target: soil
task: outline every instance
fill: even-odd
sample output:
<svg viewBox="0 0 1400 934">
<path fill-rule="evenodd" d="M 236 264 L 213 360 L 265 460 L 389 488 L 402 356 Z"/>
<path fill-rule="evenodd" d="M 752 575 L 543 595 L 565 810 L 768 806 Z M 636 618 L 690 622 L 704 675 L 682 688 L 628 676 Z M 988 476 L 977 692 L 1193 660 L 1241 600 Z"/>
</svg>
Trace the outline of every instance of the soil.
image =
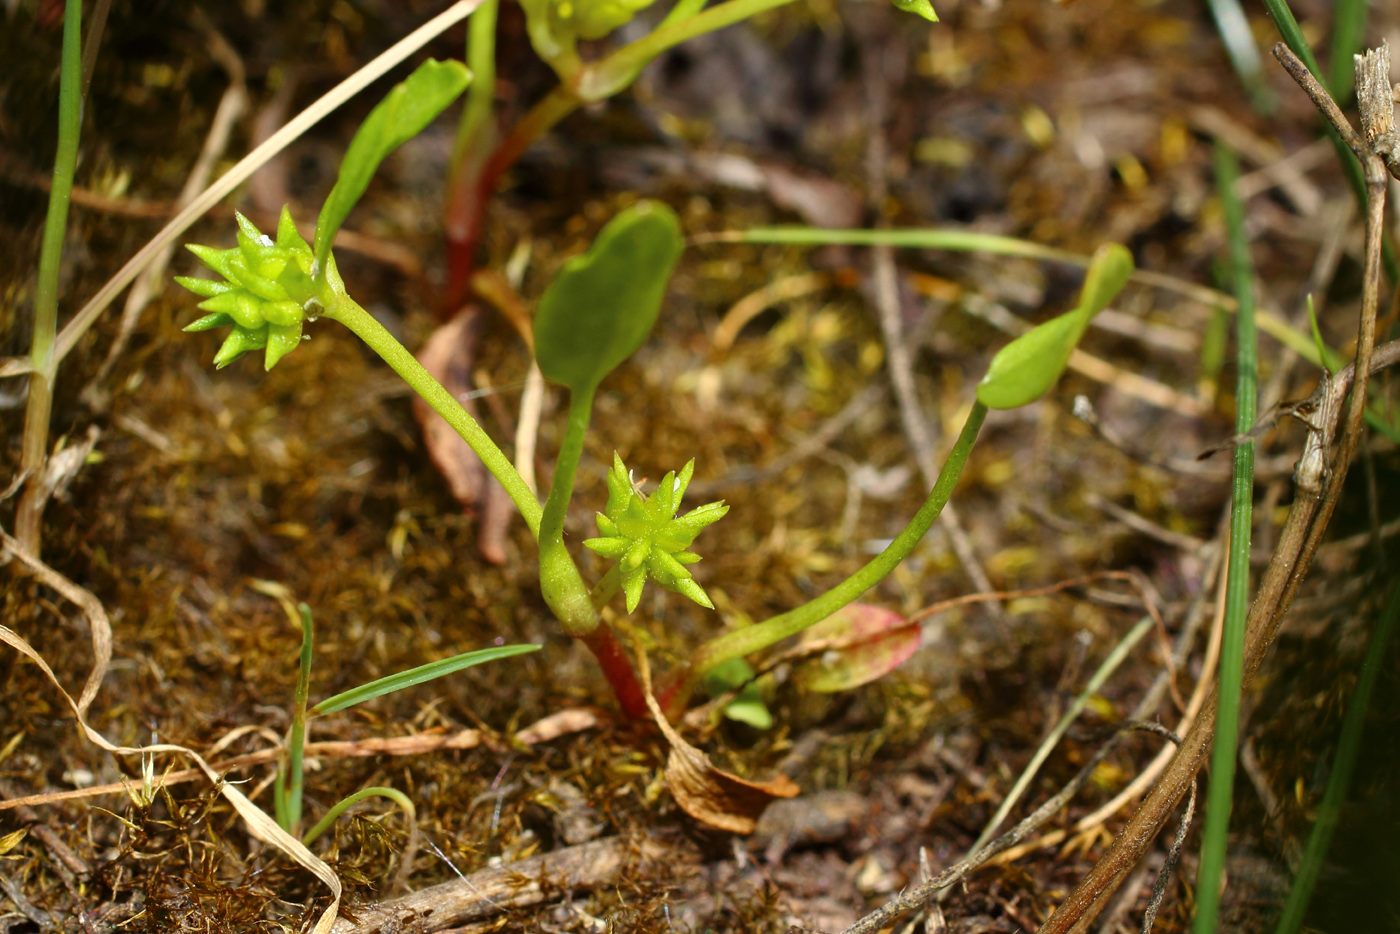
<svg viewBox="0 0 1400 934">
<path fill-rule="evenodd" d="M 662 780 L 667 744 L 655 730 L 622 720 L 590 654 L 558 629 L 539 595 L 534 542 L 517 516 L 496 565 L 478 551 L 479 515 L 456 502 L 426 453 L 405 386 L 345 330 L 327 321 L 270 373 L 255 353 L 216 373 L 212 335 L 183 333 L 196 299 L 167 281 L 111 370 L 86 394 L 121 326 L 114 304 L 61 366 L 51 437 L 98 435 L 94 451 L 44 517 L 43 560 L 97 597 L 112 621 L 115 657 L 88 720 L 113 744 L 178 743 L 222 760 L 275 747 L 288 730 L 300 634 L 274 592 L 310 604 L 317 623 L 311 699 L 486 644 L 534 642 L 541 652 L 479 667 L 315 721 L 311 742 L 474 735 L 474 742 L 408 755 L 316 754 L 306 774 L 308 817 L 365 786 L 395 786 L 415 803 L 418 845 L 398 810 L 372 798 L 312 847 L 343 880 L 350 923 L 385 899 L 467 876 L 496 894 L 452 930 L 631 931 L 841 931 L 896 892 L 963 857 L 1066 706 L 1144 610 L 1140 593 L 1112 581 L 945 611 L 923 621 L 923 648 L 896 672 L 846 694 L 802 693 L 780 667 L 760 683 L 775 724 L 765 731 L 730 720 L 686 734 L 724 768 L 757 782 L 782 772 L 803 788 L 744 838 L 705 828 L 678 808 Z M 1193 284 L 1223 284 L 1224 229 L 1211 159 L 1217 142 L 1240 151 L 1260 307 L 1307 332 L 1306 292 L 1314 291 L 1322 335 L 1346 351 L 1359 306 L 1360 222 L 1310 104 L 1265 52 L 1263 77 L 1277 104 L 1268 117 L 1253 111 L 1204 4 L 1149 1 L 942 0 L 935 26 L 876 2 L 813 0 L 682 46 L 648 68 L 631 91 L 568 117 L 510 171 L 486 214 L 480 268 L 518 267 L 527 304 L 621 206 L 651 196 L 675 207 L 689 237 L 768 224 L 963 227 L 1086 254 L 1107 240 L 1127 244 L 1139 267 Z M 845 578 L 909 521 L 927 489 L 892 392 L 861 393 L 890 384 L 870 250 L 698 243 L 685 250 L 654 336 L 602 386 L 567 529 L 573 541 L 592 534 L 613 452 L 652 481 L 695 457 L 694 504 L 722 497 L 732 510 L 696 542 L 713 613 L 655 588 L 618 630 L 663 671 L 715 633 L 795 607 Z M 1044 401 L 990 417 L 953 500 L 973 551 L 998 591 L 1034 588 L 1100 571 L 1138 569 L 1166 621 L 1098 691 L 1012 814 L 1018 820 L 1060 789 L 1149 688 L 1193 605 L 1214 606 L 1209 567 L 1229 498 L 1228 458 L 1186 462 L 1233 433 L 1233 342 L 1214 372 L 1203 349 L 1228 316 L 1180 291 L 1131 284 L 1082 345 L 1110 374 L 1069 373 Z M 0 656 L 0 800 L 128 782 L 132 789 L 0 810 L 0 931 L 307 930 L 330 897 L 317 879 L 256 839 L 206 779 L 189 778 L 142 798 L 142 762 L 89 743 L 41 669 L 7 648 Z M 161 226 L 199 152 L 229 78 L 208 51 L 211 28 L 242 58 L 251 103 L 215 173 L 250 149 L 255 121 L 290 80 L 292 114 L 445 5 L 427 2 L 116 2 L 93 70 L 76 185 L 91 197 L 71 209 L 59 308 L 69 316 Z M 1366 538 L 1326 548 L 1246 706 L 1246 764 L 1236 784 L 1223 930 L 1271 930 L 1328 777 L 1335 739 L 1383 592 L 1383 555 Z M 982 254 L 904 250 L 896 254 L 899 312 L 916 392 L 942 458 L 1006 329 L 1067 310 L 1083 277 L 1077 266 Z M 28 354 L 34 279 L 54 149 L 61 3 L 21 0 L 0 12 L 0 354 Z M 455 127 L 451 111 L 387 161 L 349 222 L 363 249 L 336 251 L 352 295 L 414 349 L 441 323 L 443 190 Z M 1368 720 L 1367 748 L 1308 922 L 1316 931 L 1395 929 L 1400 820 L 1394 652 Z M 1104 825 L 978 871 L 917 922 L 926 931 L 1033 932 L 1103 851 L 1130 808 Z M 75 605 L 13 564 L 0 572 L 0 621 L 31 644 L 75 695 L 94 662 L 89 622 Z M 402 68 L 314 127 L 263 180 L 309 222 L 330 188 L 344 144 Z M 530 357 L 509 322 L 482 304 L 473 373 L 483 425 L 509 450 Z M 906 615 L 975 589 L 945 533 L 936 528 L 903 566 L 863 599 Z M 1396 519 L 1397 449 L 1375 434 L 1334 524 L 1341 537 Z M 497 107 L 509 122 L 553 85 L 529 47 L 518 7 L 502 6 Z M 1261 440 L 1255 551 L 1269 553 L 1304 431 L 1289 421 Z M 1043 832 L 1066 828 L 1110 799 L 1157 754 L 1158 737 L 1129 739 Z M 1308 394 L 1319 374 L 1266 335 L 1260 349 L 1263 406 Z M 25 382 L 0 380 L 0 486 L 18 472 Z M 1190 926 L 1199 838 L 1193 830 L 1157 921 L 1159 931 Z M 713 339 L 728 311 L 759 289 L 788 287 L 721 348 Z M 550 389 L 539 434 L 539 473 L 547 480 L 562 428 L 564 393 Z M 1103 930 L 1138 930 L 1153 878 L 1139 873 Z M 227 776 L 270 812 L 272 767 L 266 758 Z M 1311 0 L 1295 8 L 1314 47 L 1327 48 L 1331 9 Z M 233 223 L 221 208 L 186 234 L 187 241 L 229 246 Z M 1112 445 L 1071 413 L 1082 394 L 1124 445 Z M 522 743 L 516 732 L 569 710 L 578 714 L 546 740 Z M 1207 624 L 1174 686 L 1188 698 L 1200 674 Z M 422 53 L 460 58 L 460 25 Z M 1390 7 L 1372 10 L 1368 43 L 1397 26 Z M 1260 49 L 1276 41 L 1271 22 L 1250 7 Z M 1171 696 L 1150 716 L 1174 728 L 1180 715 Z M 179 250 L 171 273 L 192 274 L 196 262 Z M 607 567 L 578 548 L 590 581 Z M 155 775 L 190 764 L 161 754 Z M 258 209 L 243 189 L 225 204 Z"/>
</svg>

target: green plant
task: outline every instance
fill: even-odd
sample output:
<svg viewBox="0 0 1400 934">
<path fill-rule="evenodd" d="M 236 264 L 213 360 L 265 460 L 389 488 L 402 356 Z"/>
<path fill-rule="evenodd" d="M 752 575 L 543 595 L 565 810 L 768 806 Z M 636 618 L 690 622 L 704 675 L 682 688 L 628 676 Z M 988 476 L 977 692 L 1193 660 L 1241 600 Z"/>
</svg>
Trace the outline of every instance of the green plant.
<svg viewBox="0 0 1400 934">
<path fill-rule="evenodd" d="M 466 293 L 484 207 L 501 177 L 530 146 L 579 106 L 604 100 L 627 88 L 646 65 L 670 49 L 693 38 L 728 27 L 793 0 L 727 0 L 707 10 L 705 0 L 679 0 L 651 32 L 592 61 L 579 55 L 578 40 L 601 40 L 652 4 L 655 0 L 522 0 L 529 38 L 536 53 L 555 71 L 561 83 L 522 117 L 498 142 L 490 116 L 491 87 L 483 84 L 471 98 L 462 116 L 450 174 L 445 227 L 448 235 L 449 281 L 443 309 L 454 311 Z M 467 54 L 471 69 L 494 81 L 494 34 L 497 0 L 489 0 L 471 16 Z M 930 0 L 890 0 L 899 9 L 936 23 L 937 16 Z"/>
<path fill-rule="evenodd" d="M 43 480 L 53 393 L 58 361 L 55 349 L 60 269 L 81 124 L 81 2 L 65 3 L 63 42 L 60 70 L 59 132 L 34 300 L 34 331 L 31 343 L 29 387 L 21 456 L 21 471 L 29 478 L 16 515 L 16 536 L 36 557 L 40 552 L 42 514 L 49 494 Z"/>
<path fill-rule="evenodd" d="M 290 727 L 286 744 L 287 757 L 279 761 L 274 790 L 274 815 L 282 828 L 295 835 L 300 832 L 303 802 L 303 753 L 307 726 L 312 718 L 340 711 L 377 697 L 396 692 L 482 663 L 537 651 L 541 647 L 529 644 L 497 646 L 464 653 L 380 678 L 325 699 L 307 709 L 315 632 L 311 611 L 305 602 L 297 606 L 303 636 L 299 659 L 299 672 Z M 307 846 L 320 836 L 349 807 L 368 797 L 384 797 L 397 803 L 411 821 L 414 817 L 414 805 L 403 793 L 389 787 L 375 786 L 352 794 L 336 804 L 301 838 Z"/>
<path fill-rule="evenodd" d="M 265 366 L 272 367 L 300 340 L 303 324 L 317 313 L 348 326 L 397 371 L 468 443 L 511 496 L 538 542 L 541 593 L 565 632 L 591 648 L 628 716 L 647 717 L 647 702 L 630 663 L 599 610 L 621 589 L 629 612 L 635 609 L 647 578 L 706 607 L 711 603 L 688 569 L 700 556 L 689 550 L 700 531 L 726 513 L 724 503 L 712 503 L 677 517 L 678 507 L 694 469 L 693 462 L 663 478 L 660 489 L 647 499 L 637 491 L 619 457 L 608 475 L 609 501 L 597 518 L 600 535 L 584 544 L 617 564 L 590 589 L 564 541 L 563 527 L 597 390 L 602 381 L 640 346 L 655 324 L 673 268 L 683 247 L 678 219 L 668 207 L 644 200 L 622 211 L 604 227 L 587 253 L 567 262 L 539 300 L 534 323 L 534 349 L 542 374 L 570 390 L 567 419 L 550 491 L 542 509 L 519 474 L 476 422 L 346 291 L 327 244 L 384 157 L 460 94 L 469 77 L 461 64 L 428 62 L 397 88 L 372 113 L 351 144 L 316 230 L 314 251 L 296 234 L 286 211 L 274 241 L 240 218 L 238 246 L 229 250 L 190 247 L 225 280 L 179 280 L 206 298 L 201 307 L 212 313 L 189 328 L 233 327 L 214 361 L 221 367 L 250 349 L 266 349 Z M 950 498 L 989 409 L 1022 406 L 1046 392 L 1058 378 L 1090 320 L 1122 289 L 1134 269 L 1125 248 L 1108 244 L 1091 259 L 1079 305 L 1011 342 L 994 357 L 943 470 L 923 506 L 888 547 L 845 581 L 801 607 L 713 639 L 661 679 L 656 696 L 669 716 L 678 713 L 707 674 L 798 633 L 839 611 L 883 579 L 913 550 Z"/>
</svg>

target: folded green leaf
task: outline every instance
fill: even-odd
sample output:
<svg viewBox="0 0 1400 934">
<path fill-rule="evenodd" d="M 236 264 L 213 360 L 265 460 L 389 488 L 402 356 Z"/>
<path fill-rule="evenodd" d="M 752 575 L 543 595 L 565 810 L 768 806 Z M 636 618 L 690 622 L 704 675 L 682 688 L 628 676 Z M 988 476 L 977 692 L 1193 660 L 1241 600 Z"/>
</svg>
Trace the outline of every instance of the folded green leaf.
<svg viewBox="0 0 1400 934">
<path fill-rule="evenodd" d="M 919 16 L 931 22 L 938 22 L 938 18 L 930 0 L 892 0 L 895 6 L 899 9 Z"/>
<path fill-rule="evenodd" d="M 704 681 L 706 690 L 712 698 L 738 687 L 739 692 L 723 711 L 727 718 L 750 725 L 760 730 L 770 729 L 773 724 L 772 714 L 764 702 L 752 669 L 743 658 L 735 658 L 715 667 L 705 674 Z"/>
<path fill-rule="evenodd" d="M 384 677 L 321 701 L 309 711 L 309 716 L 318 716 L 342 710 L 368 700 L 437 678 L 485 662 L 514 656 L 539 650 L 539 645 L 523 644 L 487 648 L 465 653 Z"/>
<path fill-rule="evenodd" d="M 534 324 L 536 356 L 543 375 L 570 388 L 574 393 L 592 392 L 607 374 L 638 349 L 653 327 L 673 270 L 683 246 L 679 222 L 670 207 L 655 201 L 641 201 L 618 214 L 604 227 L 588 251 L 566 263 L 539 301 Z"/>
<path fill-rule="evenodd" d="M 1009 409 L 1024 405 L 1040 397 L 1058 380 L 1089 323 L 1124 287 L 1133 271 L 1133 260 L 1128 250 L 1119 244 L 1105 244 L 1094 253 L 1082 290 L 1078 307 L 1040 325 L 1006 345 L 993 359 L 977 391 L 977 399 L 991 409 Z"/>
<path fill-rule="evenodd" d="M 471 80 L 471 74 L 462 63 L 455 61 L 440 62 L 430 59 L 422 64 L 403 82 L 395 86 L 371 112 L 355 135 L 342 162 L 337 182 L 323 206 L 314 237 L 317 268 L 323 270 L 335 234 L 367 188 L 374 173 L 384 158 L 398 146 L 417 135 L 464 90 Z"/>
</svg>

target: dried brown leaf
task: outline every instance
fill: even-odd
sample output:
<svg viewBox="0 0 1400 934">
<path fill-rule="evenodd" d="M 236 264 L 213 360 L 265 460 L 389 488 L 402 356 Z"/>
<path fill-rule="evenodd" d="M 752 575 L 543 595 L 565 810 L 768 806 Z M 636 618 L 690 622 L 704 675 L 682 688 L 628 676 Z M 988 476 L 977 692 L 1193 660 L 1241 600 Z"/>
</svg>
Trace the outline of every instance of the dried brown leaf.
<svg viewBox="0 0 1400 934">
<path fill-rule="evenodd" d="M 644 654 L 639 654 L 639 663 L 646 692 L 646 701 L 656 723 L 671 746 L 665 771 L 667 786 L 680 807 L 691 816 L 709 826 L 736 834 L 750 834 L 755 830 L 759 816 L 773 799 L 795 797 L 802 789 L 784 774 L 764 783 L 751 782 L 717 768 L 704 753 L 684 740 L 668 722 L 650 690 L 650 680 Z"/>
</svg>

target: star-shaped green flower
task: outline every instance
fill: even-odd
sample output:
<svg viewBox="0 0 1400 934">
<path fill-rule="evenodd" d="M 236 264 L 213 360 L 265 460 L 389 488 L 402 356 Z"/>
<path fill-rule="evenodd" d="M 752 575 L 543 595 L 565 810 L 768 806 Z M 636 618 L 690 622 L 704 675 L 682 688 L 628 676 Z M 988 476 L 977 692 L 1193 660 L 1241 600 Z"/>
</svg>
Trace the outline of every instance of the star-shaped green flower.
<svg viewBox="0 0 1400 934">
<path fill-rule="evenodd" d="M 276 242 L 262 234 L 248 219 L 238 213 L 238 247 L 220 250 L 196 244 L 186 245 L 204 264 L 224 277 L 224 281 L 176 276 L 177 283 L 206 298 L 197 306 L 209 313 L 183 329 L 192 333 L 226 325 L 233 328 L 213 360 L 217 368 L 222 368 L 247 351 L 266 348 L 265 368 L 269 370 L 301 342 L 307 304 L 315 301 L 314 253 L 297 231 L 289 210 L 284 207 L 278 226 Z"/>
<path fill-rule="evenodd" d="M 609 500 L 604 513 L 597 514 L 596 521 L 602 537 L 585 540 L 584 545 L 598 554 L 619 561 L 628 613 L 634 611 L 639 602 L 643 585 L 648 576 L 662 587 L 681 594 L 712 610 L 713 604 L 685 566 L 700 561 L 700 556 L 687 550 L 700 530 L 727 514 L 729 507 L 722 501 L 705 504 L 678 518 L 675 514 L 694 471 L 694 459 L 686 464 L 678 477 L 674 471 L 665 474 L 655 494 L 645 499 L 636 491 L 621 458 L 615 452 L 613 468 L 608 473 Z"/>
</svg>

